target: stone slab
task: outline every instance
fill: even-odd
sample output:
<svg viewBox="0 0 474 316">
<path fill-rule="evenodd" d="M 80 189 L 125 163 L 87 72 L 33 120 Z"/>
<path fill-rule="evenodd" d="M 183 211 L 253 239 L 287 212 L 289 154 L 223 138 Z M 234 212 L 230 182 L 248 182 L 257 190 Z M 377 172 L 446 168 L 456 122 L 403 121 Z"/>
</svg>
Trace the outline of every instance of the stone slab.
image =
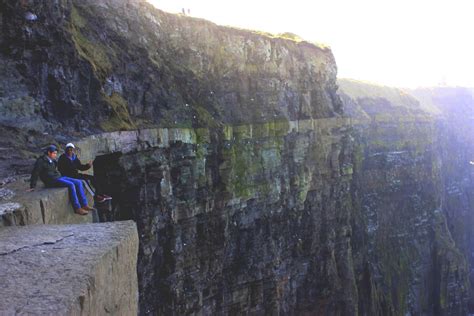
<svg viewBox="0 0 474 316">
<path fill-rule="evenodd" d="M 41 224 L 68 224 L 93 223 L 93 212 L 85 216 L 75 214 L 71 203 L 70 202 L 67 188 L 38 188 L 32 192 L 27 192 L 27 184 L 24 179 L 20 179 L 1 188 L 4 196 L 0 201 L 0 227 L 11 226 L 19 226 Z M 92 195 L 86 190 L 86 194 L 90 205 L 92 205 L 93 201 Z"/>
<path fill-rule="evenodd" d="M 135 223 L 131 221 L 121 222 L 73 225 L 38 225 L 23 227 L 6 227 L 0 230 L 0 315 L 133 315 L 137 315 L 138 297 L 136 266 L 138 247 L 138 237 Z"/>
</svg>

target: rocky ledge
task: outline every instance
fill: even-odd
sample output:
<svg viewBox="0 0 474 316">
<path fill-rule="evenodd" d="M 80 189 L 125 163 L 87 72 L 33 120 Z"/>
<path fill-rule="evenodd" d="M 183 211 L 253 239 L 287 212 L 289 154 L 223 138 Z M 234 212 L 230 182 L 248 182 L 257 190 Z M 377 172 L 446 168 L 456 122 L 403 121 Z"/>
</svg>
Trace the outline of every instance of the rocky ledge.
<svg viewBox="0 0 474 316">
<path fill-rule="evenodd" d="M 0 315 L 28 314 L 43 315 L 98 315 L 108 313 L 116 315 L 137 315 L 137 279 L 135 270 L 138 247 L 138 238 L 135 224 L 129 221 L 122 222 L 82 225 L 38 225 L 26 227 L 8 227 L 0 230 L 0 265 L 2 269 L 0 276 L 0 297 Z"/>
<path fill-rule="evenodd" d="M 93 222 L 94 214 L 83 216 L 75 214 L 69 199 L 67 188 L 39 188 L 32 192 L 26 192 L 27 188 L 26 178 L 20 178 L 16 179 L 10 179 L 13 181 L 0 186 L 0 228 L 6 226 L 19 226 L 39 224 L 80 224 Z M 87 190 L 86 192 L 89 202 L 92 206 L 92 196 Z"/>
</svg>

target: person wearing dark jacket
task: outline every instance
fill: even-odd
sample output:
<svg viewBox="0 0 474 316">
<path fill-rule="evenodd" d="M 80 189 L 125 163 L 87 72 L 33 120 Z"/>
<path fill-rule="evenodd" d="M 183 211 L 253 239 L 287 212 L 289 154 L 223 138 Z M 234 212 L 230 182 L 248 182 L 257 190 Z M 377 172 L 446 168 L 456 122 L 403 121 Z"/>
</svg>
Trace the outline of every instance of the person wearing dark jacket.
<svg viewBox="0 0 474 316">
<path fill-rule="evenodd" d="M 62 176 L 78 179 L 85 180 L 92 192 L 94 192 L 91 185 L 95 188 L 95 193 L 94 200 L 100 203 L 111 199 L 111 197 L 100 193 L 100 191 L 96 182 L 94 176 L 78 172 L 81 171 L 86 171 L 92 167 L 92 163 L 90 160 L 87 164 L 83 164 L 74 152 L 75 148 L 74 144 L 68 143 L 66 146 L 65 152 L 60 157 L 58 163 L 58 169 Z"/>
<path fill-rule="evenodd" d="M 84 164 L 81 162 L 74 152 L 75 146 L 71 143 L 67 143 L 65 152 L 61 155 L 58 161 L 58 168 L 61 175 L 77 179 L 92 180 L 93 176 L 85 174 L 79 173 L 79 171 L 86 171 L 92 167 L 92 162 L 89 161 L 88 163 Z"/>
<path fill-rule="evenodd" d="M 69 191 L 71 201 L 76 213 L 82 215 L 87 215 L 89 211 L 94 209 L 87 205 L 88 203 L 83 186 L 81 181 L 70 177 L 62 176 L 57 169 L 57 164 L 56 160 L 57 156 L 57 148 L 54 144 L 47 147 L 44 155 L 40 157 L 36 160 L 30 181 L 30 189 L 27 191 L 32 191 L 36 188 L 38 176 L 47 187 L 67 187 Z"/>
</svg>

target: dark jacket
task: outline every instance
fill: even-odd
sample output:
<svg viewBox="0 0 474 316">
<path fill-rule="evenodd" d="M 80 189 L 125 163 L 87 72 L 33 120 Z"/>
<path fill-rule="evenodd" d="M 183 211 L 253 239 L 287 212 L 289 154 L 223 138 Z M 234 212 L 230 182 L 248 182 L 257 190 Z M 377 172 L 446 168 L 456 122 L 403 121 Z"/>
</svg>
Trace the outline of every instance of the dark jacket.
<svg viewBox="0 0 474 316">
<path fill-rule="evenodd" d="M 79 173 L 78 171 L 84 171 L 89 169 L 90 168 L 89 164 L 82 164 L 80 160 L 78 159 L 76 155 L 73 155 L 71 159 L 64 153 L 60 157 L 58 161 L 58 168 L 60 173 L 64 176 L 73 178 L 77 178 Z"/>
<path fill-rule="evenodd" d="M 44 155 L 36 160 L 32 173 L 30 181 L 30 188 L 35 188 L 37 182 L 38 176 L 46 186 L 53 186 L 56 179 L 60 178 L 62 176 L 57 169 L 57 161 L 51 160 L 48 156 Z"/>
</svg>

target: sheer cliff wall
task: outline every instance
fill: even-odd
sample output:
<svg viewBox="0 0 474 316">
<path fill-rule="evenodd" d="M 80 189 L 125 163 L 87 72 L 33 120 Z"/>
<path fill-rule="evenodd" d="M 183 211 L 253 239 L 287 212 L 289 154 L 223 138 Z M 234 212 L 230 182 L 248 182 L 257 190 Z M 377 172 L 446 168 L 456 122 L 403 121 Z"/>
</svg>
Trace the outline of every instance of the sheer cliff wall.
<svg viewBox="0 0 474 316">
<path fill-rule="evenodd" d="M 154 124 L 169 126 L 187 127 L 220 123 L 260 122 L 282 118 L 318 118 L 331 116 L 340 111 L 341 104 L 335 96 L 335 76 L 336 68 L 331 50 L 306 42 L 299 42 L 232 28 L 221 27 L 207 21 L 163 13 L 142 1 L 67 1 L 55 2 L 29 1 L 24 4 L 5 1 L 2 6 L 4 43 L 2 50 L 7 58 L 17 62 L 17 67 L 40 104 L 40 110 L 61 124 L 73 122 L 81 125 L 81 131 L 101 127 L 114 130 Z M 31 21 L 24 19 L 28 12 L 38 14 L 37 20 Z"/>
<path fill-rule="evenodd" d="M 289 313 L 314 312 L 342 314 L 355 312 L 357 305 L 354 275 L 352 269 L 350 213 L 351 197 L 350 183 L 351 177 L 350 161 L 351 143 L 347 128 L 338 119 L 325 119 L 299 123 L 307 126 L 292 129 L 288 123 L 253 125 L 246 125 L 199 134 L 194 143 L 172 142 L 168 148 L 154 148 L 124 155 L 116 162 L 121 174 L 115 181 L 120 184 L 119 218 L 129 216 L 136 219 L 141 232 L 140 265 L 142 311 L 156 313 L 224 313 L 257 312 Z"/>
<path fill-rule="evenodd" d="M 346 110 L 354 119 L 355 157 L 355 186 L 358 197 L 360 213 L 365 229 L 364 250 L 357 253 L 365 253 L 364 296 L 369 299 L 362 303 L 374 314 L 399 314 L 400 310 L 411 313 L 446 314 L 466 314 L 469 289 L 470 253 L 466 244 L 469 234 L 464 225 L 472 222 L 471 206 L 466 197 L 470 195 L 469 164 L 468 154 L 471 144 L 456 146 L 455 139 L 465 139 L 466 121 L 461 125 L 449 115 L 450 110 L 439 106 L 429 109 L 425 98 L 415 98 L 415 92 L 340 79 L 340 91 Z M 473 108 L 472 98 L 471 103 L 464 107 Z M 458 224 L 450 224 L 453 219 Z M 453 107 L 462 107 L 460 103 Z"/>
<path fill-rule="evenodd" d="M 442 88 L 419 89 L 409 92 L 416 97 L 425 108 L 434 113 L 440 113 L 437 122 L 437 151 L 440 157 L 441 167 L 441 185 L 440 189 L 442 194 L 441 204 L 447 220 L 447 224 L 457 247 L 461 250 L 469 264 L 469 278 L 472 286 L 474 279 L 473 269 L 474 265 L 473 251 L 474 247 L 474 236 L 471 228 L 474 224 L 473 207 L 474 195 L 474 167 L 468 162 L 473 161 L 474 153 L 474 89 L 459 88 L 440 87 Z M 469 307 L 471 314 L 474 307 L 474 297 L 471 289 Z"/>
<path fill-rule="evenodd" d="M 463 314 L 467 312 L 469 281 L 468 245 L 462 245 L 456 235 L 469 236 L 469 231 L 451 225 L 445 201 L 447 193 L 455 201 L 459 197 L 465 208 L 462 212 L 451 207 L 451 212 L 465 214 L 458 222 L 470 223 L 469 204 L 464 199 L 466 187 L 446 190 L 443 174 L 452 161 L 439 149 L 446 146 L 439 135 L 444 133 L 437 121 L 417 109 L 417 103 L 405 103 L 402 109 L 391 109 L 386 98 L 369 101 L 381 116 L 359 118 L 307 120 L 234 126 L 226 126 L 221 129 L 155 129 L 105 134 L 88 138 L 78 144 L 85 150 L 108 160 L 106 174 L 119 204 L 115 215 L 118 219 L 134 218 L 141 229 L 140 268 L 142 313 L 233 312 L 250 311 L 254 312 L 345 314 L 400 314 L 404 313 Z M 350 101 L 359 103 L 362 110 L 367 110 L 363 103 L 345 94 L 341 92 L 347 106 Z M 123 149 L 122 155 L 105 155 Z M 293 280 L 281 290 L 281 282 L 285 283 Z M 458 172 L 461 166 L 451 167 Z"/>
</svg>

